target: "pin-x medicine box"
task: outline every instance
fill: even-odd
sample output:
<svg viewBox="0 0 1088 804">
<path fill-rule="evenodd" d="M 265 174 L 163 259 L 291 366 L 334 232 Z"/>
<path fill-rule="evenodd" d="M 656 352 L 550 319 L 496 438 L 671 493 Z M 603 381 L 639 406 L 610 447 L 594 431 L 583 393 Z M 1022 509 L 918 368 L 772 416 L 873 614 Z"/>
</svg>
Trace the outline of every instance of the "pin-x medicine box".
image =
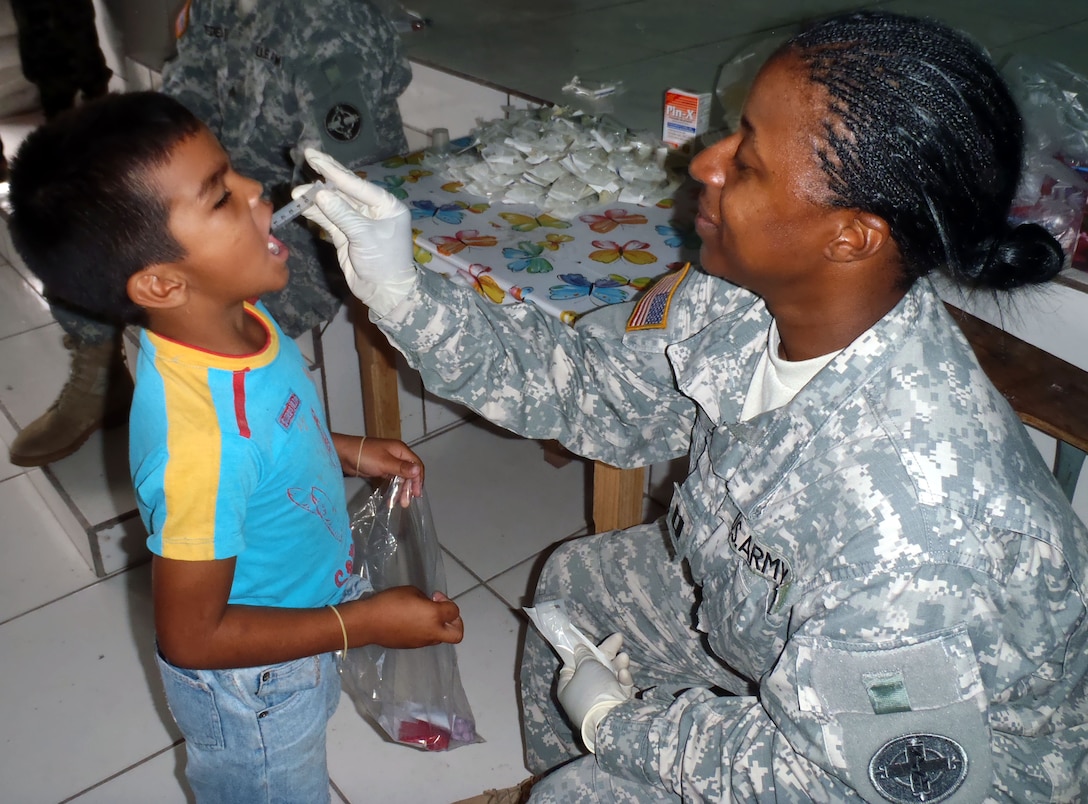
<svg viewBox="0 0 1088 804">
<path fill-rule="evenodd" d="M 663 135 L 662 139 L 666 145 L 676 148 L 685 147 L 698 136 L 707 130 L 709 121 L 711 93 L 694 93 L 670 87 L 665 94 Z"/>
</svg>

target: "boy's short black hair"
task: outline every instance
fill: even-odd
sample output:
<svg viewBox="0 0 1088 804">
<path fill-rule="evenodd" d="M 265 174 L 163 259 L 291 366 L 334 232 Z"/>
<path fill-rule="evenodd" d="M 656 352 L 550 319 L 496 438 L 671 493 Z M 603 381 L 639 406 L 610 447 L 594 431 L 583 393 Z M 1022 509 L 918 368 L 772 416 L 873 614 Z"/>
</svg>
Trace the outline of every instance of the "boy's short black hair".
<svg viewBox="0 0 1088 804">
<path fill-rule="evenodd" d="M 148 171 L 167 162 L 176 145 L 199 132 L 203 124 L 185 106 L 158 91 L 107 95 L 60 115 L 29 134 L 13 160 L 10 179 L 11 231 L 14 246 L 28 266 L 41 280 L 51 299 L 113 321 L 143 323 L 144 311 L 127 297 L 127 279 L 150 264 L 175 261 L 185 254 L 168 229 L 169 209 L 160 191 L 148 181 Z"/>
</svg>

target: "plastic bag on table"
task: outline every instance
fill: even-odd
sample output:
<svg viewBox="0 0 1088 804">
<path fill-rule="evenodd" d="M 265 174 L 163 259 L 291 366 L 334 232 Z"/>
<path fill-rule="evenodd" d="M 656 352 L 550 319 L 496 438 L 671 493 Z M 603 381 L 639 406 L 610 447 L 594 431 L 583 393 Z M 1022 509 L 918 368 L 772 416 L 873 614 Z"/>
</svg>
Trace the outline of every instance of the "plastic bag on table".
<svg viewBox="0 0 1088 804">
<path fill-rule="evenodd" d="M 1088 169 L 1088 78 L 1077 73 L 1060 63 L 1024 54 L 1015 54 L 1008 59 L 1002 68 L 1002 72 L 1021 111 L 1025 130 L 1025 149 L 1029 154 L 1042 153 L 1056 157 L 1074 169 Z"/>
<path fill-rule="evenodd" d="M 394 649 L 371 645 L 348 650 L 342 666 L 342 685 L 363 714 L 376 723 L 393 741 L 431 751 L 447 750 L 483 740 L 476 732 L 474 718 L 461 682 L 454 645 L 446 643 L 415 649 Z M 359 573 L 368 576 L 376 591 L 403 585 L 412 585 L 428 594 L 446 590 L 442 556 L 426 496 L 414 498 L 406 509 L 400 505 L 405 479 L 393 478 L 368 495 L 367 489 L 352 499 L 349 507 Z"/>
<path fill-rule="evenodd" d="M 1039 223 L 1058 239 L 1066 255 L 1066 265 L 1088 271 L 1088 232 L 1085 225 L 1088 208 L 1088 79 L 1059 63 L 1027 55 L 1015 54 L 1001 68 L 1023 117 L 1025 136 L 1025 162 L 1021 182 L 1016 194 L 1011 217 L 1016 222 L 1029 221 Z"/>
<path fill-rule="evenodd" d="M 790 37 L 801 30 L 801 26 L 794 24 L 759 33 L 744 40 L 731 58 L 723 63 L 719 71 L 714 93 L 721 111 L 721 124 L 728 133 L 738 129 L 744 101 L 759 70 L 776 49 Z"/>
<path fill-rule="evenodd" d="M 1086 235 L 1086 213 L 1088 209 L 1088 181 L 1078 172 L 1069 167 L 1056 157 L 1034 154 L 1027 158 L 1019 187 L 1010 212 L 1010 221 L 1014 223 L 1032 222 L 1041 225 L 1057 239 L 1065 255 L 1065 266 L 1088 271 L 1088 251 L 1083 242 Z"/>
</svg>

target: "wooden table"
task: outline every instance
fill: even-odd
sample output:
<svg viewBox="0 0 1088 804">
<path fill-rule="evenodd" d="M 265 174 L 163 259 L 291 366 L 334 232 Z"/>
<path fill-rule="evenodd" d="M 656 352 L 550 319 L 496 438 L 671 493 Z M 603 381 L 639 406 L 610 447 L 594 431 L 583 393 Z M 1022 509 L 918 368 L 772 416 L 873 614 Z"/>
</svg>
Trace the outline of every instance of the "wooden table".
<svg viewBox="0 0 1088 804">
<path fill-rule="evenodd" d="M 1088 373 L 1083 370 L 956 307 L 945 305 L 970 342 L 984 371 L 1024 423 L 1058 440 L 1053 471 L 1070 501 L 1088 448 Z"/>
</svg>

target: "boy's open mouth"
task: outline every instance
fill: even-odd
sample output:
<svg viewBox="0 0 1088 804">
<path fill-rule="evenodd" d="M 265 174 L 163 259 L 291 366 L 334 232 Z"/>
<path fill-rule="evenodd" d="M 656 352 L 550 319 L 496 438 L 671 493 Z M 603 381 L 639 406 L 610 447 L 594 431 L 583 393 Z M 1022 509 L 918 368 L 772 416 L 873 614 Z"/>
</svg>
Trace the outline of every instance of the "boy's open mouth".
<svg viewBox="0 0 1088 804">
<path fill-rule="evenodd" d="M 275 256 L 285 256 L 289 251 L 288 247 L 281 241 L 270 233 L 268 237 L 267 247 L 270 253 Z"/>
</svg>

